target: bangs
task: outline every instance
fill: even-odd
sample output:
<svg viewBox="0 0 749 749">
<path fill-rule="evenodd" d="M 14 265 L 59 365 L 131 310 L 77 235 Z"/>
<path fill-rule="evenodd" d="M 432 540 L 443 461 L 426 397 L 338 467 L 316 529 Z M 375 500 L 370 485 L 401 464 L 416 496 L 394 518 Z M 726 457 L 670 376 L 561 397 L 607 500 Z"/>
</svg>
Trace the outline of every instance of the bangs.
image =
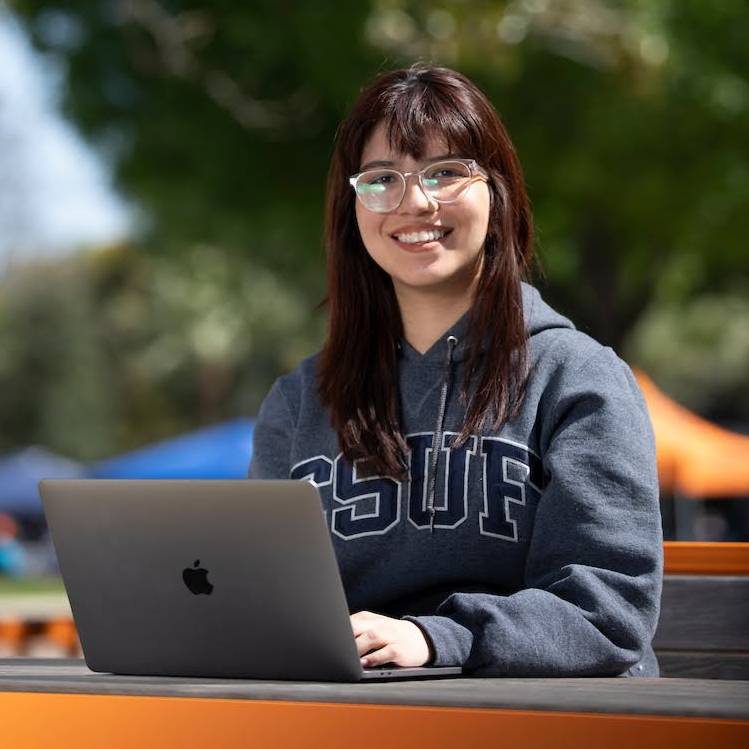
<svg viewBox="0 0 749 749">
<path fill-rule="evenodd" d="M 461 111 L 460 104 L 466 109 L 471 108 L 455 91 L 445 92 L 434 86 L 427 86 L 420 82 L 410 84 L 402 85 L 388 92 L 382 107 L 383 115 L 380 121 L 385 124 L 389 146 L 393 151 L 419 160 L 423 158 L 430 140 L 444 140 L 451 155 L 480 160 L 483 155 L 481 151 L 481 139 L 477 130 L 477 122 L 473 122 Z"/>
</svg>

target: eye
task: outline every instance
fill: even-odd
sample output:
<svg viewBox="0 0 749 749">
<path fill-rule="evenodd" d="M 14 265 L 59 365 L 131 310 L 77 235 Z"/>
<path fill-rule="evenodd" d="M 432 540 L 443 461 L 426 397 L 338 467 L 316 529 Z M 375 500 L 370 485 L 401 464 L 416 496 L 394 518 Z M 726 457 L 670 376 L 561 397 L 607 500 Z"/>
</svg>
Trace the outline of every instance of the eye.
<svg viewBox="0 0 749 749">
<path fill-rule="evenodd" d="M 386 170 L 382 171 L 378 170 L 379 171 L 367 172 L 361 175 L 359 182 L 368 185 L 389 185 L 394 183 L 397 179 L 397 175 L 391 171 Z"/>
<path fill-rule="evenodd" d="M 433 165 L 425 175 L 427 183 L 434 185 L 454 182 L 460 180 L 470 177 L 470 168 L 461 162 L 448 161 L 450 162 L 440 162 Z"/>
</svg>

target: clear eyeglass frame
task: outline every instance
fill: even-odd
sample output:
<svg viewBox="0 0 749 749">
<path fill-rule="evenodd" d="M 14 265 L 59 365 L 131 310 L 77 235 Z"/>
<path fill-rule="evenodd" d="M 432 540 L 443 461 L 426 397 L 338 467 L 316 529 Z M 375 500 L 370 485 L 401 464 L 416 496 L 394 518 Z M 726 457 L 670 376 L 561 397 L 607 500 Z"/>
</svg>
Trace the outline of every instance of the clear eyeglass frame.
<svg viewBox="0 0 749 749">
<path fill-rule="evenodd" d="M 451 158 L 432 163 L 417 171 L 406 172 L 390 167 L 382 167 L 366 170 L 351 176 L 348 181 L 354 190 L 356 197 L 367 210 L 378 213 L 388 213 L 396 210 L 401 204 L 405 195 L 409 177 L 417 175 L 420 188 L 427 198 L 441 204 L 448 204 L 458 202 L 463 196 L 467 188 L 478 176 L 488 181 L 488 173 L 473 159 Z M 369 173 L 387 171 L 398 175 L 401 179 L 401 194 L 399 199 L 393 207 L 378 212 L 367 206 L 357 188 L 358 183 L 361 178 Z M 450 163 L 462 163 L 470 169 L 470 176 L 465 186 L 456 197 L 449 199 L 440 199 L 429 193 L 424 183 L 424 177 L 427 172 L 434 169 L 442 164 Z"/>
</svg>

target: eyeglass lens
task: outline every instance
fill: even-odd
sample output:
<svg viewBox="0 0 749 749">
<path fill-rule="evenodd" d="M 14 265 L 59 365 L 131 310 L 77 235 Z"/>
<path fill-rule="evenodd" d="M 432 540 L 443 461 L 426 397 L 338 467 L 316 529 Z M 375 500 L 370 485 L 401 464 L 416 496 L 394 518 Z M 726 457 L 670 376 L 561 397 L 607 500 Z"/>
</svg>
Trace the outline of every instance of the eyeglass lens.
<svg viewBox="0 0 749 749">
<path fill-rule="evenodd" d="M 383 168 L 364 172 L 359 177 L 356 184 L 356 192 L 363 205 L 368 209 L 375 212 L 387 212 L 399 206 L 405 192 L 406 184 L 402 174 L 395 170 Z M 471 175 L 470 166 L 461 162 L 445 161 L 433 164 L 424 173 L 422 182 L 425 192 L 439 202 L 450 202 L 457 199 L 470 181 Z"/>
</svg>

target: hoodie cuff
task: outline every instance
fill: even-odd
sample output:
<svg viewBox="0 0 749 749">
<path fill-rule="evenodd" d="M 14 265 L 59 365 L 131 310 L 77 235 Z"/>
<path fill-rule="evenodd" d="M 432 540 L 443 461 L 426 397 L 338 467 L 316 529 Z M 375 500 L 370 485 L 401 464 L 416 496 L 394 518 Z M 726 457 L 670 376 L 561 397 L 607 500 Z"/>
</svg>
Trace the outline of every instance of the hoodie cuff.
<svg viewBox="0 0 749 749">
<path fill-rule="evenodd" d="M 425 665 L 436 666 L 463 666 L 467 660 L 472 646 L 473 635 L 471 631 L 448 617 L 438 616 L 403 616 L 402 619 L 413 622 L 424 632 L 432 654 L 432 659 Z"/>
</svg>

